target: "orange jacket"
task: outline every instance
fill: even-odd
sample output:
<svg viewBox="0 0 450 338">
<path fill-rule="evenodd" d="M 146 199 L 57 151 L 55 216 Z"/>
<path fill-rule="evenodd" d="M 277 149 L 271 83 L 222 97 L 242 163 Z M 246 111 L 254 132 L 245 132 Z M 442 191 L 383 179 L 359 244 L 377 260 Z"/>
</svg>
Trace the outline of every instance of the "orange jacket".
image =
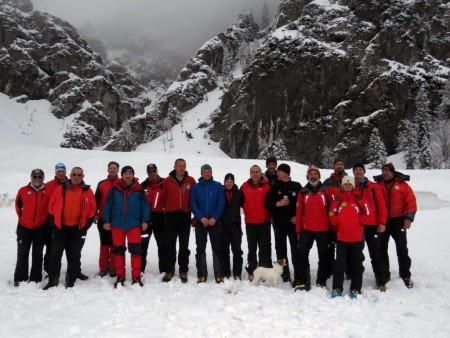
<svg viewBox="0 0 450 338">
<path fill-rule="evenodd" d="M 15 204 L 16 213 L 19 217 L 19 224 L 27 228 L 32 229 L 39 227 L 46 223 L 48 219 L 48 210 L 47 212 L 50 197 L 47 192 L 45 183 L 42 188 L 37 191 L 29 184 L 19 189 L 16 197 Z"/>
<path fill-rule="evenodd" d="M 66 190 L 70 188 L 71 181 L 69 179 L 66 183 L 56 188 L 51 197 L 49 203 L 48 210 L 51 222 L 53 222 L 56 227 L 61 228 L 62 222 L 62 217 L 63 209 L 65 206 L 65 196 Z M 89 185 L 85 185 L 84 180 L 81 184 L 83 189 L 82 199 L 81 214 L 79 225 L 80 230 L 86 226 L 89 228 L 92 224 L 95 214 L 96 216 L 97 208 L 94 194 Z"/>
</svg>

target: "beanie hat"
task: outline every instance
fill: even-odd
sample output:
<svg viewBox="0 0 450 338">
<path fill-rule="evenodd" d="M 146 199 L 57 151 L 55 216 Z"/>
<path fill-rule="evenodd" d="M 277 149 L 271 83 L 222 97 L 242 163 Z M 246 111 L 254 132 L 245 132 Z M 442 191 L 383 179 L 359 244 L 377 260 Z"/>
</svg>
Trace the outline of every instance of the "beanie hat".
<svg viewBox="0 0 450 338">
<path fill-rule="evenodd" d="M 284 163 L 283 163 L 278 166 L 277 171 L 282 171 L 289 175 L 290 175 L 291 169 L 289 165 Z"/>
<path fill-rule="evenodd" d="M 274 156 L 269 156 L 266 160 L 266 168 L 268 164 L 271 163 L 275 163 L 276 166 L 277 164 L 277 158 Z"/>
<path fill-rule="evenodd" d="M 314 165 L 312 165 L 308 167 L 306 178 L 308 179 L 308 177 L 311 171 L 316 171 L 319 175 L 319 179 L 321 176 L 320 171 L 318 167 Z"/>
<path fill-rule="evenodd" d="M 365 173 L 366 171 L 365 167 L 363 163 L 358 163 L 360 162 L 356 163 L 353 165 L 353 170 L 354 172 L 355 168 L 362 168 L 364 171 Z"/>
<path fill-rule="evenodd" d="M 394 175 L 395 173 L 395 168 L 393 164 L 391 163 L 393 162 L 390 162 L 388 163 L 384 165 L 383 164 L 382 170 L 384 169 L 389 171 L 393 173 Z"/>
<path fill-rule="evenodd" d="M 41 176 L 45 176 L 45 175 L 42 169 L 36 169 L 32 170 L 30 177 L 31 176 L 35 176 L 39 175 Z"/>
<path fill-rule="evenodd" d="M 229 173 L 225 175 L 224 182 L 225 183 L 226 181 L 231 179 L 234 183 L 235 179 L 235 178 L 233 174 L 231 173 Z"/>
<path fill-rule="evenodd" d="M 336 158 L 335 159 L 333 164 L 335 165 L 337 162 L 341 162 L 344 163 L 345 166 L 345 162 L 342 158 L 338 157 Z"/>
<path fill-rule="evenodd" d="M 64 163 L 60 162 L 56 164 L 55 167 L 55 173 L 57 173 L 59 171 L 66 171 L 66 167 Z"/>
<path fill-rule="evenodd" d="M 155 164 L 151 163 L 152 164 L 147 165 L 147 172 L 149 172 L 151 170 L 157 170 L 157 166 Z"/>
<path fill-rule="evenodd" d="M 134 170 L 131 166 L 124 166 L 121 170 L 121 176 L 125 175 L 123 174 L 127 172 L 132 172 L 134 176 L 135 173 Z"/>
<path fill-rule="evenodd" d="M 201 166 L 201 173 L 203 170 L 207 170 L 212 171 L 212 167 L 208 164 L 205 164 Z"/>
<path fill-rule="evenodd" d="M 355 189 L 355 181 L 354 177 L 350 176 L 344 176 L 342 179 L 342 186 L 344 186 L 344 184 L 351 184 Z"/>
</svg>

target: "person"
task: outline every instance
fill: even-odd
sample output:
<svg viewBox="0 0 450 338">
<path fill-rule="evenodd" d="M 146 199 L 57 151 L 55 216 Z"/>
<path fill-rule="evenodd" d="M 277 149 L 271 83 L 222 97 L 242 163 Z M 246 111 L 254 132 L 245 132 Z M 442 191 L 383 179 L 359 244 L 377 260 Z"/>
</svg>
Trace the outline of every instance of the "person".
<svg viewBox="0 0 450 338">
<path fill-rule="evenodd" d="M 148 176 L 141 184 L 145 191 L 151 212 L 151 221 L 147 230 L 142 232 L 141 240 L 142 258 L 142 263 L 141 270 L 144 274 L 147 263 L 147 255 L 150 239 L 153 231 L 158 250 L 158 264 L 159 272 L 162 273 L 166 271 L 165 266 L 165 252 L 164 245 L 165 217 L 161 197 L 164 179 L 158 175 L 158 169 L 156 165 L 152 163 L 147 166 L 147 174 Z"/>
<path fill-rule="evenodd" d="M 288 164 L 283 163 L 278 166 L 276 173 L 277 179 L 267 194 L 264 206 L 272 212 L 272 216 L 275 239 L 275 248 L 277 260 L 286 259 L 287 264 L 283 268 L 282 278 L 284 282 L 292 282 L 291 279 L 289 265 L 287 257 L 287 239 L 289 239 L 293 267 L 294 269 L 294 280 L 298 280 L 297 261 L 297 256 L 295 252 L 297 247 L 297 237 L 295 231 L 295 220 L 297 196 L 302 187 L 299 182 L 292 181 L 290 175 L 291 169 Z"/>
<path fill-rule="evenodd" d="M 115 260 L 115 256 L 113 250 L 113 244 L 111 231 L 105 230 L 103 226 L 104 223 L 103 218 L 103 214 L 104 208 L 108 194 L 113 185 L 119 180 L 118 173 L 120 165 L 114 161 L 108 162 L 107 170 L 108 174 L 107 178 L 99 182 L 96 189 L 95 194 L 98 211 L 94 223 L 97 223 L 97 227 L 99 232 L 100 243 L 99 260 L 99 274 L 102 278 L 108 274 L 113 278 L 116 277 Z"/>
<path fill-rule="evenodd" d="M 138 181 L 134 176 L 134 169 L 130 166 L 124 166 L 121 170 L 121 178 L 113 185 L 108 194 L 103 213 L 104 229 L 112 232 L 112 237 L 114 248 L 116 273 L 117 278 L 114 284 L 114 289 L 119 285 L 124 285 L 126 273 L 125 262 L 126 240 L 128 243 L 128 250 L 131 256 L 131 266 L 132 284 L 137 284 L 142 287 L 143 283 L 141 279 L 141 230 L 146 231 L 150 218 L 150 211 L 145 193 Z"/>
<path fill-rule="evenodd" d="M 67 265 L 67 271 L 65 280 L 67 289 L 73 287 L 77 278 L 81 271 L 81 250 L 84 244 L 85 238 L 87 231 L 92 224 L 97 211 L 97 208 L 94 194 L 89 185 L 86 185 L 83 179 L 84 173 L 82 167 L 75 167 L 71 169 L 70 179 L 55 189 L 50 198 L 48 207 L 49 219 L 52 229 L 52 241 L 49 268 L 49 281 L 44 290 L 58 286 L 61 267 L 61 260 L 64 250 L 66 251 Z"/>
<path fill-rule="evenodd" d="M 372 267 L 376 280 L 377 289 L 382 292 L 386 291 L 387 275 L 383 256 L 380 247 L 380 236 L 385 230 L 387 211 L 383 195 L 379 187 L 365 176 L 366 170 L 364 164 L 360 163 L 355 163 L 353 166 L 353 172 L 355 179 L 356 192 L 364 198 L 368 205 L 366 221 L 364 227 L 365 239 L 371 260 Z"/>
<path fill-rule="evenodd" d="M 166 272 L 162 280 L 164 282 L 168 282 L 172 280 L 175 272 L 176 255 L 177 253 L 176 249 L 177 237 L 179 244 L 178 260 L 179 268 L 179 276 L 182 283 L 187 283 L 188 279 L 187 275 L 189 268 L 189 242 L 191 218 L 190 199 L 191 190 L 195 183 L 195 179 L 190 176 L 186 170 L 186 161 L 180 158 L 175 161 L 174 170 L 170 172 L 168 177 L 164 179 L 161 200 L 163 207 L 166 213 L 165 247 L 167 251 Z"/>
<path fill-rule="evenodd" d="M 251 282 L 254 278 L 253 271 L 259 266 L 272 268 L 270 245 L 271 241 L 270 216 L 270 212 L 264 205 L 268 191 L 270 190 L 270 186 L 267 180 L 263 178 L 261 168 L 257 165 L 253 165 L 250 169 L 250 178 L 240 186 L 243 196 L 243 209 L 245 218 L 248 249 L 247 263 L 246 270 L 248 273 L 248 278 Z M 258 248 L 259 264 L 256 255 Z"/>
<path fill-rule="evenodd" d="M 347 258 L 349 259 L 351 276 L 350 295 L 351 298 L 356 298 L 361 294 L 362 282 L 364 267 L 363 265 L 364 257 L 363 251 L 364 247 L 364 225 L 366 222 L 363 218 L 365 211 L 368 207 L 363 197 L 355 192 L 355 181 L 353 177 L 345 176 L 342 180 L 341 196 L 336 200 L 332 202 L 329 215 L 332 227 L 337 230 L 336 257 L 334 264 L 333 277 L 333 281 L 331 298 L 342 296 L 343 290 L 344 275 Z"/>
<path fill-rule="evenodd" d="M 268 182 L 271 186 L 276 182 L 277 178 L 277 158 L 274 156 L 269 156 L 266 160 L 266 172 L 264 173 L 264 177 Z"/>
<path fill-rule="evenodd" d="M 47 192 L 44 182 L 45 175 L 42 169 L 34 169 L 31 173 L 30 183 L 20 188 L 15 199 L 15 209 L 19 218 L 16 232 L 17 238 L 17 261 L 14 276 L 14 286 L 18 287 L 20 283 L 28 281 L 38 283 L 42 281 L 43 248 L 46 240 L 51 232 L 48 220 L 48 205 L 50 196 Z M 32 245 L 32 260 L 31 269 L 29 272 L 29 253 Z"/>
<path fill-rule="evenodd" d="M 388 214 L 387 217 L 386 230 L 381 235 L 381 242 L 380 247 L 384 260 L 386 268 L 387 280 L 390 280 L 390 269 L 388 251 L 388 244 L 391 235 L 395 241 L 400 275 L 406 287 L 411 288 L 414 286 L 410 276 L 411 260 L 408 253 L 407 240 L 407 230 L 410 229 L 415 217 L 417 211 L 417 207 L 415 195 L 408 183 L 410 177 L 397 171 L 392 163 L 387 163 L 382 168 L 382 174 L 374 177 L 375 181 L 381 189 L 385 200 Z"/>
<path fill-rule="evenodd" d="M 309 254 L 315 240 L 318 252 L 318 268 L 316 280 L 316 286 L 322 288 L 326 287 L 326 281 L 332 269 L 329 246 L 330 240 L 330 227 L 328 215 L 330 204 L 326 192 L 327 187 L 324 186 L 320 180 L 321 176 L 318 166 L 311 165 L 307 171 L 307 179 L 308 183 L 300 191 L 298 196 L 295 221 L 296 225 L 295 231 L 299 239 L 297 252 L 298 258 L 298 281 L 295 286 L 296 290 L 305 291 L 309 291 L 311 287 Z"/>
<path fill-rule="evenodd" d="M 231 278 L 230 247 L 233 254 L 233 276 L 235 280 L 242 280 L 243 252 L 241 247 L 243 234 L 241 224 L 241 217 L 240 210 L 243 200 L 242 192 L 235 183 L 235 177 L 231 172 L 225 175 L 223 188 L 225 199 L 225 207 L 221 217 L 222 233 L 223 263 L 224 278 Z"/>
<path fill-rule="evenodd" d="M 190 198 L 190 206 L 196 220 L 195 232 L 196 238 L 196 253 L 197 283 L 202 283 L 206 282 L 208 276 L 206 259 L 206 247 L 208 233 L 210 238 L 213 255 L 213 263 L 214 275 L 216 283 L 224 283 L 221 229 L 220 219 L 225 206 L 225 198 L 221 184 L 213 179 L 211 166 L 208 164 L 201 165 L 201 176 L 198 180 L 198 183 L 193 186 Z"/>
</svg>

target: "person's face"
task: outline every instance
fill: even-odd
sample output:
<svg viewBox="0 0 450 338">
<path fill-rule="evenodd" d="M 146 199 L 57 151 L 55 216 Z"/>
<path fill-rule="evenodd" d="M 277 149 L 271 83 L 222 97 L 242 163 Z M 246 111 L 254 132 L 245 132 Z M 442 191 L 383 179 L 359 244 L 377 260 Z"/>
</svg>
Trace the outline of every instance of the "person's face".
<svg viewBox="0 0 450 338">
<path fill-rule="evenodd" d="M 84 176 L 83 170 L 77 169 L 72 169 L 71 174 L 71 180 L 72 184 L 77 185 L 81 184 L 82 180 L 83 180 Z"/>
<path fill-rule="evenodd" d="M 36 187 L 40 187 L 42 185 L 45 178 L 45 176 L 43 175 L 38 174 L 38 175 L 35 174 L 31 176 L 31 183 Z"/>
<path fill-rule="evenodd" d="M 384 181 L 389 181 L 393 179 L 394 178 L 394 174 L 390 171 L 386 169 L 382 169 L 382 177 Z"/>
<path fill-rule="evenodd" d="M 349 183 L 345 183 L 343 186 L 344 193 L 345 192 L 349 192 L 353 191 L 353 185 Z"/>
<path fill-rule="evenodd" d="M 313 170 L 309 172 L 308 177 L 308 181 L 315 183 L 316 182 L 320 180 L 320 176 L 318 172 L 315 170 Z"/>
<path fill-rule="evenodd" d="M 337 161 L 334 165 L 334 167 L 335 173 L 340 174 L 344 173 L 345 169 L 345 166 L 343 162 L 341 161 Z"/>
<path fill-rule="evenodd" d="M 114 178 L 118 176 L 118 174 L 119 168 L 114 164 L 112 164 L 108 166 L 108 174 L 110 178 Z"/>
<path fill-rule="evenodd" d="M 283 181 L 287 181 L 289 179 L 289 175 L 283 171 L 279 170 L 276 171 L 277 179 Z"/>
<path fill-rule="evenodd" d="M 186 162 L 182 161 L 177 161 L 174 166 L 174 169 L 176 173 L 176 175 L 181 176 L 183 176 L 185 174 L 186 170 Z"/>
<path fill-rule="evenodd" d="M 212 175 L 212 171 L 210 170 L 204 169 L 206 170 L 202 170 L 201 175 L 203 179 L 203 180 L 208 181 L 211 179 Z"/>
<path fill-rule="evenodd" d="M 148 177 L 150 181 L 155 181 L 158 175 L 158 173 L 157 169 L 149 169 L 147 172 Z"/>
<path fill-rule="evenodd" d="M 57 180 L 61 181 L 66 179 L 66 171 L 64 170 L 58 170 L 55 174 L 55 178 L 56 176 Z"/>
<path fill-rule="evenodd" d="M 267 164 L 267 169 L 270 173 L 274 174 L 276 172 L 277 164 L 273 162 L 271 162 Z"/>
<path fill-rule="evenodd" d="M 126 185 L 131 185 L 133 181 L 134 177 L 134 174 L 130 171 L 128 171 L 123 173 L 122 177 Z"/>
<path fill-rule="evenodd" d="M 256 182 L 260 181 L 262 177 L 262 173 L 260 168 L 255 166 L 256 167 L 251 167 L 250 172 L 250 176 L 252 181 Z"/>
<path fill-rule="evenodd" d="M 355 178 L 358 182 L 362 181 L 365 175 L 364 169 L 359 167 L 357 167 L 353 169 L 353 173 Z"/>
<path fill-rule="evenodd" d="M 233 180 L 229 179 L 227 180 L 226 180 L 224 184 L 226 189 L 231 190 L 234 184 Z"/>
</svg>

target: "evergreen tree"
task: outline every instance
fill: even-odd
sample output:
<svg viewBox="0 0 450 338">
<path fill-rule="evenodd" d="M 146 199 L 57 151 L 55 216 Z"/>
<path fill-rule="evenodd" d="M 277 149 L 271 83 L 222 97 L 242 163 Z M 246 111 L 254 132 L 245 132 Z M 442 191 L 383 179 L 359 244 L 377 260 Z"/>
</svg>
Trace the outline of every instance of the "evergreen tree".
<svg viewBox="0 0 450 338">
<path fill-rule="evenodd" d="M 282 139 L 278 139 L 261 151 L 258 156 L 258 159 L 265 159 L 271 156 L 275 156 L 278 160 L 290 160 L 287 150 Z"/>
<path fill-rule="evenodd" d="M 431 116 L 429 112 L 429 101 L 426 94 L 425 90 L 421 88 L 416 98 L 416 114 L 418 126 L 418 138 L 419 160 L 419 165 L 421 169 L 431 169 L 431 144 L 430 140 L 431 136 Z"/>
<path fill-rule="evenodd" d="M 408 120 L 404 120 L 400 122 L 399 129 L 398 143 L 399 143 L 398 151 L 403 151 L 404 153 L 403 159 L 404 159 L 406 165 L 406 169 L 414 169 L 418 159 L 417 134 L 417 125 L 415 122 Z"/>
<path fill-rule="evenodd" d="M 333 169 L 335 154 L 335 153 L 332 148 L 325 146 L 323 149 L 321 159 L 322 157 L 322 166 L 327 169 Z"/>
<path fill-rule="evenodd" d="M 368 149 L 368 158 L 372 163 L 370 168 L 375 168 L 380 169 L 386 162 L 387 158 L 387 154 L 385 146 L 383 141 L 380 135 L 378 128 L 375 127 L 372 131 L 369 142 Z"/>
<path fill-rule="evenodd" d="M 268 6 L 266 2 L 264 2 L 262 10 L 261 27 L 261 29 L 266 29 L 270 24 L 270 19 L 269 10 Z"/>
<path fill-rule="evenodd" d="M 450 78 L 447 82 L 443 95 L 443 99 L 438 109 L 438 114 L 432 130 L 431 137 L 432 161 L 433 168 L 450 169 L 450 123 L 449 119 L 450 111 Z"/>
</svg>

